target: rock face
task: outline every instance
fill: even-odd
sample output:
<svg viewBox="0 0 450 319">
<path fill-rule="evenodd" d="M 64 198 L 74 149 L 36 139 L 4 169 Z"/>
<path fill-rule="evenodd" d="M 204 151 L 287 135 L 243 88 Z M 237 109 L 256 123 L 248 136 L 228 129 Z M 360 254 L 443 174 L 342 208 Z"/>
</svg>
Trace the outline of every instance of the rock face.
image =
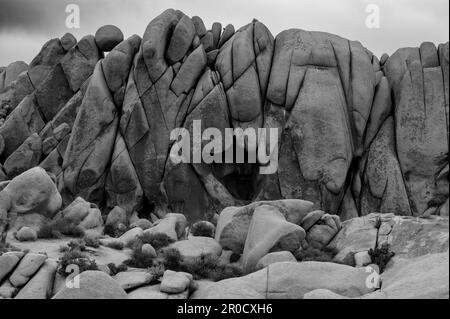
<svg viewBox="0 0 450 319">
<path fill-rule="evenodd" d="M 286 30 L 274 37 L 262 23 L 256 20 L 239 29 L 214 23 L 209 30 L 198 16 L 191 17 L 170 8 L 151 21 L 141 37 L 134 35 L 126 39 L 117 27 L 110 25 L 100 27 L 94 36 L 86 36 L 78 41 L 70 34 L 47 42 L 29 65 L 16 61 L 0 71 L 0 175 L 11 178 L 38 164 L 54 174 L 65 206 L 79 196 L 98 205 L 101 210 L 121 206 L 129 215 L 151 209 L 161 219 L 169 212 L 184 214 L 190 224 L 200 220 L 209 220 L 226 207 L 244 205 L 254 201 L 290 199 L 302 199 L 313 203 L 315 209 L 338 215 L 343 220 L 376 212 L 404 215 L 446 214 L 448 203 L 449 44 L 422 43 L 418 48 L 401 48 L 390 57 L 384 54 L 380 60 L 361 44 L 332 34 L 294 29 Z M 268 135 L 257 137 L 256 147 L 239 138 L 225 145 L 224 149 L 243 149 L 245 154 L 258 153 L 277 160 L 277 169 L 269 175 L 260 173 L 268 162 L 261 159 L 236 163 L 211 162 L 201 158 L 200 162 L 178 163 L 170 154 L 176 147 L 171 140 L 172 129 L 183 128 L 192 134 L 197 120 L 201 120 L 202 128 L 214 127 L 223 133 L 226 128 L 241 129 L 240 138 L 248 128 L 277 128 L 275 148 Z M 213 158 L 223 157 L 224 150 L 210 148 Z M 189 155 L 192 159 L 199 150 L 192 150 Z M 318 226 L 310 236 L 320 233 Z"/>
<path fill-rule="evenodd" d="M 389 244 L 390 250 L 395 253 L 395 257 L 405 259 L 414 258 L 430 254 L 445 253 L 449 248 L 449 222 L 448 218 L 439 217 L 425 218 L 417 218 L 401 216 L 397 216 L 393 214 L 371 214 L 366 216 L 346 221 L 342 224 L 342 229 L 329 244 L 328 246 L 337 249 L 337 254 L 334 259 L 338 262 L 344 262 L 354 257 L 355 253 L 366 252 L 377 247 L 381 247 L 385 243 Z"/>
</svg>

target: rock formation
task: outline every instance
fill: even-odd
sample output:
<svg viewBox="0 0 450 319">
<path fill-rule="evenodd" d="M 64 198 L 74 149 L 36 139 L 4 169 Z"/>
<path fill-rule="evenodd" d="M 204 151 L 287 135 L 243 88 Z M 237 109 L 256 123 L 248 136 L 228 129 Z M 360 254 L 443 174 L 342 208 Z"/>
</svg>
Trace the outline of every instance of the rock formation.
<svg viewBox="0 0 450 319">
<path fill-rule="evenodd" d="M 169 211 L 185 214 L 190 222 L 210 218 L 226 206 L 244 204 L 252 201 L 297 198 L 312 201 L 317 208 L 345 219 L 377 212 L 416 216 L 425 213 L 447 214 L 442 207 L 448 199 L 448 179 L 439 177 L 442 170 L 449 170 L 438 163 L 448 152 L 448 43 L 436 47 L 427 41 L 418 48 L 406 48 L 379 59 L 357 41 L 350 41 L 331 34 L 293 29 L 282 32 L 274 38 L 266 27 L 256 20 L 236 31 L 231 24 L 223 28 L 218 22 L 208 31 L 199 17 L 189 17 L 181 12 L 169 9 L 150 22 L 142 38 L 136 35 L 124 40 L 121 31 L 113 26 L 103 26 L 94 36 L 86 36 L 77 42 L 70 34 L 48 41 L 29 66 L 15 61 L 0 73 L 0 109 L 3 119 L 0 128 L 0 144 L 3 180 L 10 179 L 37 164 L 55 175 L 66 206 L 78 195 L 106 210 L 119 205 L 129 213 L 151 209 L 161 218 Z M 178 126 L 191 130 L 193 120 L 202 120 L 202 127 L 231 128 L 279 128 L 279 153 L 279 165 L 276 174 L 260 175 L 257 169 L 265 163 L 226 164 L 222 163 L 173 163 L 169 155 L 171 148 L 170 131 Z M 258 148 L 267 142 L 261 137 Z"/>
<path fill-rule="evenodd" d="M 256 20 L 238 29 L 215 22 L 209 31 L 200 19 L 169 8 L 150 22 L 142 36 L 134 35 L 126 39 L 118 28 L 109 24 L 77 41 L 71 33 L 47 42 L 29 65 L 18 61 L 0 69 L 0 249 L 6 240 L 32 252 L 0 252 L 0 297 L 11 298 L 182 298 L 351 298 L 448 297 L 449 119 L 449 44 L 422 43 L 419 48 L 405 48 L 379 58 L 359 43 L 328 33 L 289 29 L 274 37 L 264 24 Z M 177 128 L 195 134 L 197 120 L 205 128 L 215 128 L 225 136 L 228 128 L 241 132 L 231 141 L 222 141 L 223 149 L 209 148 L 209 155 L 215 159 L 224 157 L 229 149 L 244 151 L 244 163 L 200 160 L 189 163 L 177 162 L 172 155 L 177 148 L 171 135 Z M 73 292 L 66 287 L 55 258 L 63 237 L 84 234 L 98 265 L 82 273 L 83 290 Z M 111 274 L 131 253 L 146 259 L 183 258 L 181 269 L 154 270 L 162 280 L 158 285 L 150 274 L 137 269 Z M 366 272 L 362 267 L 374 262 L 373 249 L 382 251 L 385 243 L 395 252 L 395 263 L 385 270 L 382 289 L 365 285 Z M 210 261 L 238 265 L 245 276 L 226 280 L 214 269 L 215 283 L 199 280 L 185 270 Z M 302 259 L 305 253 L 328 250 L 337 251 L 330 263 Z M 276 136 L 258 135 L 253 146 L 247 129 L 278 129 Z M 277 159 L 278 167 L 271 175 L 260 172 L 273 159 Z M 188 155 L 193 158 L 204 152 L 205 140 L 201 141 Z M 430 271 L 418 281 L 405 275 L 417 273 L 417 269 Z M 40 243 L 44 228 L 55 242 Z M 136 246 L 143 238 L 154 240 L 163 250 L 147 242 Z M 257 161 L 249 160 L 257 152 Z M 113 269 L 104 266 L 112 261 Z"/>
</svg>

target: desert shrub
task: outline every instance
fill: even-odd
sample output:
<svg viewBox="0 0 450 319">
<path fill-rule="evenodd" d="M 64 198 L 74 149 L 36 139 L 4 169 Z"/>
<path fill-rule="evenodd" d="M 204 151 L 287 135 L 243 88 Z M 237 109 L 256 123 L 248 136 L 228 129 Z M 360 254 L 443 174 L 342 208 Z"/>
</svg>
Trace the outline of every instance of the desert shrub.
<svg viewBox="0 0 450 319">
<path fill-rule="evenodd" d="M 299 261 L 308 261 L 329 262 L 333 262 L 333 259 L 338 252 L 335 248 L 325 247 L 321 249 L 310 246 L 308 246 L 308 247 L 300 249 L 294 252 L 294 255 L 298 262 Z"/>
<path fill-rule="evenodd" d="M 208 279 L 216 281 L 242 276 L 242 270 L 236 266 L 225 264 L 220 263 L 219 258 L 215 256 L 207 255 L 202 254 L 195 262 L 183 265 L 182 264 L 181 270 L 192 274 L 195 280 L 204 279 Z"/>
<path fill-rule="evenodd" d="M 139 240 L 133 242 L 131 249 L 132 251 L 131 256 L 132 257 L 124 262 L 124 263 L 129 266 L 133 267 L 142 268 L 148 268 L 153 266 L 154 264 L 154 257 L 144 253 L 142 251 L 143 242 Z"/>
<path fill-rule="evenodd" d="M 58 262 L 59 268 L 58 266 L 58 271 L 61 275 L 66 276 L 67 275 L 66 270 L 68 265 L 75 265 L 78 267 L 79 273 L 89 270 L 98 270 L 97 264 L 96 264 L 95 260 L 91 260 L 84 251 L 85 247 L 82 241 L 72 241 L 68 243 L 68 248 L 63 254 L 60 258 Z"/>
<path fill-rule="evenodd" d="M 113 276 L 121 272 L 124 272 L 128 270 L 128 266 L 124 264 L 123 263 L 118 266 L 117 267 L 114 263 L 110 263 L 107 265 L 110 271 L 110 275 Z"/>
<path fill-rule="evenodd" d="M 143 233 L 142 235 L 138 236 L 138 238 L 134 241 L 136 242 L 140 242 L 143 244 L 149 244 L 156 250 L 166 247 L 175 242 L 174 240 L 167 235 L 163 233 L 155 233 L 151 234 L 147 233 Z"/>
<path fill-rule="evenodd" d="M 128 229 L 124 224 L 120 224 L 119 228 L 115 225 L 105 225 L 104 232 L 108 235 L 115 238 L 119 237 L 125 233 Z"/>
<path fill-rule="evenodd" d="M 183 258 L 178 250 L 174 248 L 169 248 L 161 250 L 159 257 L 163 260 L 164 268 L 176 271 L 180 271 L 182 267 Z"/>
<path fill-rule="evenodd" d="M 371 258 L 373 263 L 379 266 L 380 272 L 381 273 L 383 272 L 386 266 L 389 262 L 391 258 L 395 256 L 394 252 L 390 251 L 390 247 L 388 243 L 383 243 L 381 247 L 380 248 L 370 249 L 369 252 L 368 252 Z"/>
<path fill-rule="evenodd" d="M 439 207 L 445 203 L 448 197 L 446 194 L 434 194 L 432 198 L 427 202 L 427 208 L 435 207 Z"/>
<path fill-rule="evenodd" d="M 83 238 L 83 240 L 86 246 L 96 248 L 100 247 L 100 242 L 98 237 L 94 235 L 85 235 Z"/>
<path fill-rule="evenodd" d="M 191 232 L 193 236 L 213 237 L 214 237 L 214 229 L 210 227 L 212 226 L 207 225 L 210 223 L 201 222 L 197 222 L 192 225 Z"/>
<path fill-rule="evenodd" d="M 148 272 L 152 274 L 154 279 L 155 280 L 156 280 L 161 277 L 162 277 L 166 269 L 166 267 L 165 267 L 162 259 L 157 258 L 157 259 L 154 260 L 154 264 L 148 270 Z"/>
<path fill-rule="evenodd" d="M 44 223 L 37 232 L 38 238 L 45 239 L 61 238 L 64 235 L 62 234 L 80 238 L 85 235 L 84 230 L 79 226 L 63 218 L 58 218 L 60 219 L 53 220 L 49 222 Z"/>
<path fill-rule="evenodd" d="M 118 250 L 123 250 L 124 246 L 123 242 L 119 241 L 111 241 L 113 242 L 108 242 L 106 245 L 107 247 Z"/>
</svg>

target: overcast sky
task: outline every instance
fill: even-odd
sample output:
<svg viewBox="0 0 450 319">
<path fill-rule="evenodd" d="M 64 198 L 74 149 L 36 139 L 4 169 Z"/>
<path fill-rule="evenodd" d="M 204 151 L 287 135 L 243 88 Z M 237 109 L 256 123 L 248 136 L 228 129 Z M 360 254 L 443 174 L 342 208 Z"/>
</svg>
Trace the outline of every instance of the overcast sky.
<svg viewBox="0 0 450 319">
<path fill-rule="evenodd" d="M 197 15 L 202 17 L 208 29 L 216 20 L 224 25 L 231 23 L 237 28 L 251 22 L 254 17 L 264 23 L 271 31 L 274 36 L 283 30 L 291 28 L 299 28 L 307 30 L 326 31 L 354 40 L 359 40 L 365 46 L 379 56 L 385 52 L 391 54 L 398 48 L 408 46 L 417 46 L 424 41 L 431 41 L 435 43 L 447 42 L 449 38 L 449 0 L 290 0 L 113 0 L 0 0 L 0 66 L 19 60 L 29 63 L 48 39 L 61 36 L 67 32 L 73 33 L 78 39 L 87 34 L 94 34 L 97 28 L 105 24 L 116 24 L 127 37 L 133 34 L 142 35 L 149 21 L 167 8 L 179 9 L 189 16 Z M 80 9 L 80 29 L 67 29 L 65 23 L 67 15 L 65 9 L 67 4 L 78 4 Z M 368 14 L 365 10 L 368 4 L 377 4 L 380 9 L 380 29 L 370 29 L 366 27 L 365 21 Z"/>
</svg>

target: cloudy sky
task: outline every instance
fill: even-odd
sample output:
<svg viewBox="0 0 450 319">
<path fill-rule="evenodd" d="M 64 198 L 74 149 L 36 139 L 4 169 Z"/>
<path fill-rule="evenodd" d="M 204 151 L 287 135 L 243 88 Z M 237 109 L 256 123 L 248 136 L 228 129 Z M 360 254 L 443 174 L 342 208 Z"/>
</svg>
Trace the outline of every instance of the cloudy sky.
<svg viewBox="0 0 450 319">
<path fill-rule="evenodd" d="M 283 30 L 291 28 L 331 32 L 350 39 L 360 41 L 377 55 L 386 52 L 390 54 L 400 47 L 419 45 L 422 41 L 431 41 L 437 43 L 447 42 L 449 38 L 449 0 L 285 0 L 108 0 L 0 0 L 0 67 L 18 59 L 29 63 L 48 39 L 61 36 L 67 32 L 73 33 L 78 39 L 87 34 L 94 34 L 97 28 L 105 24 L 115 24 L 122 30 L 126 37 L 135 34 L 142 35 L 149 21 L 167 8 L 180 9 L 189 16 L 198 15 L 203 19 L 208 28 L 216 21 L 220 22 L 224 25 L 231 23 L 237 28 L 250 22 L 255 18 L 262 22 L 270 29 L 274 36 Z M 80 9 L 80 29 L 67 29 L 65 22 L 68 15 L 65 11 L 67 4 L 77 4 Z M 365 22 L 368 15 L 365 10 L 368 4 L 377 4 L 380 10 L 380 29 L 367 28 Z"/>
</svg>

